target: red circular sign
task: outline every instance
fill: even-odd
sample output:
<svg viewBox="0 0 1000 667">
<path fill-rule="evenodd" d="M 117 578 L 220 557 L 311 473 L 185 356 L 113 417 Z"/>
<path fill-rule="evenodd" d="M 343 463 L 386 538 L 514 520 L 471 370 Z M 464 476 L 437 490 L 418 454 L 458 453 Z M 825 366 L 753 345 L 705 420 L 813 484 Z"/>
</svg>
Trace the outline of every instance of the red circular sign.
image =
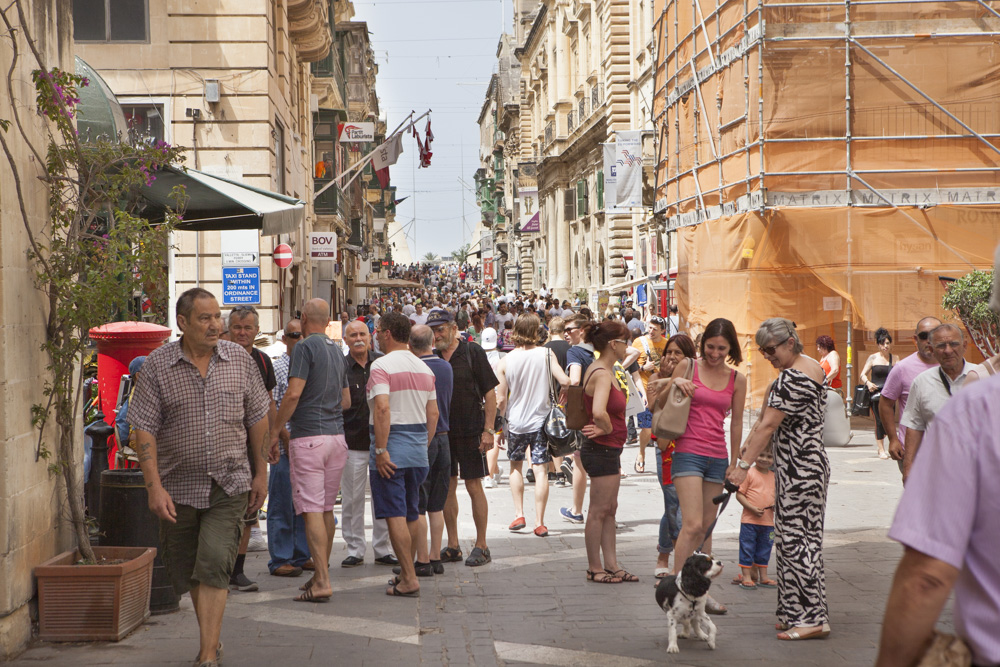
<svg viewBox="0 0 1000 667">
<path fill-rule="evenodd" d="M 275 247 L 272 255 L 275 263 L 280 268 L 286 268 L 291 265 L 293 259 L 292 248 L 287 244 L 282 243 Z"/>
</svg>

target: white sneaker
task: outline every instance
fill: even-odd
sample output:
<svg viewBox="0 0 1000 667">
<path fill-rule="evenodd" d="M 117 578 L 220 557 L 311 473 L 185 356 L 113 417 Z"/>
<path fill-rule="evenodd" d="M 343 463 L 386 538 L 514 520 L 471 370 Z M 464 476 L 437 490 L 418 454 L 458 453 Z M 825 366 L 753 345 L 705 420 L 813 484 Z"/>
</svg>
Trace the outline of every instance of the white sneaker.
<svg viewBox="0 0 1000 667">
<path fill-rule="evenodd" d="M 267 551 L 268 549 L 267 542 L 261 533 L 259 527 L 253 526 L 251 529 L 251 536 L 248 545 L 248 552 Z"/>
<path fill-rule="evenodd" d="M 492 476 L 488 476 L 484 478 L 483 483 L 484 488 L 495 488 L 496 486 L 494 478 Z"/>
<path fill-rule="evenodd" d="M 502 479 L 502 472 L 498 471 L 494 476 L 494 479 L 495 485 L 499 487 L 501 483 Z"/>
</svg>

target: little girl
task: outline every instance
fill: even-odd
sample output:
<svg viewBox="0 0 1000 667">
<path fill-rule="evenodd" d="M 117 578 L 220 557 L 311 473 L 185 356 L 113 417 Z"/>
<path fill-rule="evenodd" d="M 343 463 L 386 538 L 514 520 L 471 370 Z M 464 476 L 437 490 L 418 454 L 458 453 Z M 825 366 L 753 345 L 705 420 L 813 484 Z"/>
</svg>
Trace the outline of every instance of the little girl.
<svg viewBox="0 0 1000 667">
<path fill-rule="evenodd" d="M 767 569 L 774 540 L 775 479 L 772 471 L 773 457 L 769 449 L 765 449 L 758 457 L 754 467 L 747 471 L 747 476 L 735 497 L 744 508 L 741 520 L 739 558 L 741 575 L 734 580 L 742 589 L 751 590 L 758 588 L 777 588 L 777 582 L 767 578 Z"/>
</svg>

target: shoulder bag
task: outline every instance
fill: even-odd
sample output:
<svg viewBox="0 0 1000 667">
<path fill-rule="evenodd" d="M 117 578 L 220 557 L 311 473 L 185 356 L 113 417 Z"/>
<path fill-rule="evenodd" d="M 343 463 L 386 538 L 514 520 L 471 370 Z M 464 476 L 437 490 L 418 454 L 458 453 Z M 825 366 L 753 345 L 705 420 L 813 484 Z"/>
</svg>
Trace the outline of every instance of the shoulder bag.
<svg viewBox="0 0 1000 667">
<path fill-rule="evenodd" d="M 686 430 L 692 399 L 679 389 L 675 383 L 671 383 L 666 395 L 666 399 L 663 405 L 653 413 L 652 431 L 658 440 L 670 441 L 680 437 Z M 689 359 L 689 364 L 684 376 L 688 380 L 692 380 L 696 359 Z"/>
<path fill-rule="evenodd" d="M 853 416 L 867 416 L 871 408 L 872 398 L 871 393 L 866 384 L 858 384 L 855 388 L 852 403 L 852 408 L 851 412 Z"/>
<path fill-rule="evenodd" d="M 824 419 L 823 441 L 824 447 L 841 447 L 846 446 L 853 436 L 850 426 L 850 422 L 843 399 L 837 391 L 827 386 L 823 386 L 826 396 Z"/>
<path fill-rule="evenodd" d="M 553 352 L 545 347 L 546 353 L 550 401 L 551 406 L 544 423 L 544 430 L 546 437 L 549 454 L 553 457 L 566 456 L 575 450 L 576 439 L 572 431 L 568 428 L 566 414 L 558 403 L 552 384 L 551 359 Z"/>
</svg>

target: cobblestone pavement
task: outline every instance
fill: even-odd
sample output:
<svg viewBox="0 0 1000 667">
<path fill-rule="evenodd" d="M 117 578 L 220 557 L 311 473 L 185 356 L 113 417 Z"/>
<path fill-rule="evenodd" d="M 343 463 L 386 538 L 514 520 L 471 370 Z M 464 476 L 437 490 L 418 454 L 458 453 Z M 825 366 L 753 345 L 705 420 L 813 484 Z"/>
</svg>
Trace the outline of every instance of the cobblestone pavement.
<svg viewBox="0 0 1000 667">
<path fill-rule="evenodd" d="M 569 503 L 570 488 L 552 487 L 547 515 L 548 539 L 505 530 L 513 515 L 506 471 L 502 486 L 487 491 L 490 503 L 489 543 L 494 563 L 477 569 L 449 563 L 443 576 L 423 580 L 420 599 L 390 599 L 383 594 L 390 569 L 369 562 L 356 569 L 331 568 L 335 596 L 329 604 L 309 605 L 291 601 L 302 579 L 274 578 L 266 573 L 267 552 L 249 554 L 246 573 L 260 583 L 260 592 L 231 594 L 223 628 L 226 665 L 384 665 L 391 664 L 510 665 L 707 665 L 774 666 L 872 665 L 886 597 L 901 548 L 885 536 L 901 491 L 896 463 L 877 459 L 871 431 L 857 433 L 851 447 L 829 451 L 833 470 L 827 516 L 825 558 L 833 634 L 827 640 L 798 643 L 777 642 L 773 628 L 775 591 L 744 591 L 728 583 L 736 571 L 740 507 L 733 501 L 716 528 L 715 552 L 727 566 L 712 588 L 714 597 L 731 608 L 727 615 L 714 618 L 719 628 L 718 649 L 711 652 L 703 642 L 680 640 L 681 654 L 666 654 L 665 617 L 654 602 L 652 573 L 662 496 L 653 474 L 631 475 L 622 481 L 619 517 L 626 527 L 619 532 L 620 561 L 642 577 L 640 584 L 600 585 L 584 582 L 586 564 L 582 527 L 561 520 L 558 507 Z M 183 598 L 180 612 L 154 617 L 121 642 L 61 645 L 36 643 L 14 663 L 20 665 L 183 665 L 197 653 L 197 628 L 189 598 Z M 467 553 L 473 531 L 467 497 L 460 489 L 462 545 Z M 338 535 L 331 561 L 336 564 L 345 556 L 344 544 Z M 637 450 L 626 448 L 622 467 L 630 471 Z M 530 528 L 534 512 L 529 484 L 525 504 Z M 942 624 L 950 627 L 950 605 Z"/>
</svg>

